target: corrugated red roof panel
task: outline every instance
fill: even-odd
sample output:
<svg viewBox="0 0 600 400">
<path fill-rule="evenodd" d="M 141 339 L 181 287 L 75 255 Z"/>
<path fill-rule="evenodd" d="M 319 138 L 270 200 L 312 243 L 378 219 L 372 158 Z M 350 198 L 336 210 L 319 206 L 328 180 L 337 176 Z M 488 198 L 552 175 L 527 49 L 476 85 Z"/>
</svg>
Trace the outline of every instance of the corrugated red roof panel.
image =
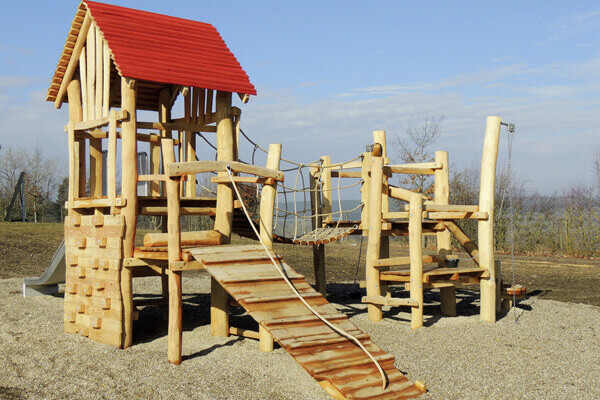
<svg viewBox="0 0 600 400">
<path fill-rule="evenodd" d="M 170 16 L 90 1 L 83 1 L 108 44 L 121 76 L 142 80 L 256 95 L 256 91 L 248 76 L 221 37 L 216 28 L 209 24 Z"/>
</svg>

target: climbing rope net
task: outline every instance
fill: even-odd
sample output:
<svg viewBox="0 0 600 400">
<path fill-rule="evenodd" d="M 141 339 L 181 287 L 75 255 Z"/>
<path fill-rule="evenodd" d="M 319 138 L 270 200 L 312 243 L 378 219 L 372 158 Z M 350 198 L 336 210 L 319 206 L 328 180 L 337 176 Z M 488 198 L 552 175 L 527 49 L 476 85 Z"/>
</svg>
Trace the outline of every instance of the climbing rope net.
<svg viewBox="0 0 600 400">
<path fill-rule="evenodd" d="M 355 205 L 347 206 L 348 202 L 343 200 L 343 192 L 362 185 L 363 180 L 359 178 L 355 182 L 342 185 L 342 171 L 351 163 L 362 159 L 361 155 L 345 162 L 330 164 L 324 164 L 322 159 L 304 163 L 281 157 L 281 163 L 285 164 L 279 170 L 293 176 L 293 184 L 278 183 L 274 211 L 274 230 L 281 237 L 298 244 L 310 244 L 316 241 L 325 242 L 336 240 L 359 228 L 355 225 L 349 227 L 341 224 L 350 220 L 360 220 L 359 216 L 363 206 L 362 201 Z M 266 156 L 269 151 L 251 139 L 244 131 L 240 130 L 241 137 L 246 140 L 251 149 L 250 160 L 238 160 L 244 163 L 255 165 L 258 156 Z M 332 184 L 326 187 L 320 177 L 325 169 L 338 170 L 337 178 L 332 179 Z M 321 194 L 332 201 L 327 211 L 323 211 L 324 207 L 319 207 Z M 254 201 L 250 211 L 252 215 L 258 215 L 260 201 Z M 198 134 L 215 152 L 215 160 L 217 147 L 213 144 L 202 134 Z M 198 182 L 199 187 L 212 195 L 216 195 L 214 191 Z M 255 198 L 260 198 L 259 186 L 257 184 Z M 327 226 L 321 226 L 321 221 L 327 222 Z"/>
</svg>

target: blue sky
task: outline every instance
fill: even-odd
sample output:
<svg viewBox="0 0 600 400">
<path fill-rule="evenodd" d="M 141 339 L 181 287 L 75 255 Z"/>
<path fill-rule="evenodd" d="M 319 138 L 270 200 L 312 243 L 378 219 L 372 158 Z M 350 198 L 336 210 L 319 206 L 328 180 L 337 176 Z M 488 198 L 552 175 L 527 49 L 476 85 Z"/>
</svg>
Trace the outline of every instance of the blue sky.
<svg viewBox="0 0 600 400">
<path fill-rule="evenodd" d="M 480 157 L 486 115 L 497 115 L 517 125 L 515 144 L 515 171 L 529 183 L 530 190 L 548 193 L 561 190 L 574 182 L 592 182 L 591 162 L 594 149 L 599 146 L 600 106 L 600 3 L 591 1 L 565 2 L 548 1 L 490 2 L 315 1 L 293 2 L 227 1 L 109 1 L 110 3 L 208 22 L 215 25 L 250 77 L 259 94 L 243 107 L 243 129 L 261 143 L 282 142 L 286 158 L 308 161 L 329 153 L 335 162 L 355 157 L 371 140 L 370 131 L 384 128 L 390 137 L 402 133 L 407 123 L 431 114 L 446 115 L 442 136 L 435 148 L 449 150 L 451 162 L 457 167 L 476 165 Z M 5 2 L 0 17 L 0 146 L 21 146 L 35 142 L 47 149 L 48 155 L 60 158 L 66 172 L 66 140 L 62 128 L 67 120 L 66 109 L 58 111 L 43 100 L 78 2 L 56 1 Z M 503 140 L 500 163 L 504 163 L 506 148 Z"/>
</svg>

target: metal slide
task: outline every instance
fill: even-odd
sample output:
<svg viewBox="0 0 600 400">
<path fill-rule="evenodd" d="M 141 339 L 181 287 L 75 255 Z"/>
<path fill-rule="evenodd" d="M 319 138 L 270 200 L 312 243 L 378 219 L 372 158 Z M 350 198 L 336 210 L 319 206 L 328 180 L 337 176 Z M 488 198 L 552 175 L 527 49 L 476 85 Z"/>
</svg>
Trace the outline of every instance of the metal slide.
<svg viewBox="0 0 600 400">
<path fill-rule="evenodd" d="M 26 297 L 30 296 L 51 295 L 58 293 L 58 285 L 65 282 L 66 275 L 65 256 L 65 243 L 63 238 L 63 240 L 52 258 L 50 263 L 44 273 L 41 277 L 25 278 L 23 284 L 23 296 Z"/>
</svg>

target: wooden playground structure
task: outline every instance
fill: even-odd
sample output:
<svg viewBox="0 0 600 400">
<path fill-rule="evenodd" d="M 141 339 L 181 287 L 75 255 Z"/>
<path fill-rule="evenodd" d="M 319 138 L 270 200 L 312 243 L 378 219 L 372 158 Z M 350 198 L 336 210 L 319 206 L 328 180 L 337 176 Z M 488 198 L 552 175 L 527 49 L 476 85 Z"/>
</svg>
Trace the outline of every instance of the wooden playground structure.
<svg viewBox="0 0 600 400">
<path fill-rule="evenodd" d="M 182 272 L 203 269 L 211 275 L 211 331 L 214 336 L 238 335 L 259 339 L 261 351 L 272 351 L 275 340 L 335 398 L 412 398 L 425 391 L 424 384 L 412 383 L 394 366 L 394 359 L 325 300 L 325 243 L 355 233 L 368 237 L 366 276 L 368 315 L 373 322 L 382 319 L 382 306 L 410 306 L 413 329 L 423 325 L 423 290 L 434 288 L 440 289 L 443 313 L 453 315 L 456 311 L 455 286 L 478 283 L 481 288 L 481 319 L 494 323 L 499 305 L 499 264 L 494 261 L 493 236 L 494 182 L 501 118 L 488 117 L 483 154 L 479 205 L 449 205 L 448 153 L 438 151 L 434 162 L 415 165 L 391 165 L 387 157 L 385 131 L 374 131 L 373 149 L 350 163 L 332 164 L 329 156 L 305 166 L 310 169 L 311 231 L 288 240 L 274 234 L 274 213 L 278 207 L 277 192 L 285 177 L 280 169 L 282 145 L 270 144 L 265 167 L 239 161 L 240 109 L 231 105 L 234 93 L 244 102 L 257 93 L 242 68 L 211 25 L 84 0 L 77 11 L 47 97 L 58 108 L 68 101 L 69 192 L 65 228 L 66 263 L 65 330 L 125 349 L 134 343 L 133 326 L 138 306 L 168 304 L 168 361 L 179 365 L 182 353 Z M 332 178 L 352 178 L 360 180 L 362 211 L 360 221 L 334 220 Z M 274 239 L 314 246 L 316 290 L 272 251 Z M 434 174 L 436 194 L 433 198 L 388 184 L 393 174 Z M 162 279 L 163 298 L 147 300 L 134 299 L 133 278 L 153 275 Z M 477 264 L 477 268 L 447 268 L 446 261 L 451 252 L 451 235 L 455 236 Z M 140 215 L 162 216 L 162 232 L 146 234 L 143 246 L 135 246 L 137 222 Z M 233 304 L 243 307 L 259 324 L 259 332 L 240 329 L 229 325 L 229 307 Z M 197 161 L 197 135 L 204 133 L 216 134 L 217 159 L 213 161 Z M 260 185 L 259 211 L 253 220 L 245 210 L 243 196 L 237 196 L 239 185 Z M 213 230 L 181 232 L 182 215 L 208 215 L 214 217 Z M 410 257 L 389 258 L 389 237 L 398 235 L 409 236 Z M 196 173 L 215 173 L 216 197 L 198 196 Z M 462 219 L 478 220 L 479 244 L 473 243 L 454 221 Z M 229 245 L 233 233 L 248 234 L 257 229 L 261 245 Z M 136 156 L 141 145 L 150 147 L 150 174 L 139 174 Z M 422 235 L 436 234 L 438 251 L 433 255 L 423 255 Z M 404 285 L 410 292 L 410 298 L 391 298 L 390 285 Z M 406 210 L 390 211 L 390 198 L 406 201 Z M 155 112 L 156 121 L 138 121 L 138 111 Z M 138 195 L 137 182 L 150 182 L 150 195 Z M 183 104 L 183 115 L 176 117 L 175 104 Z M 108 153 L 103 169 L 103 149 Z"/>
</svg>

